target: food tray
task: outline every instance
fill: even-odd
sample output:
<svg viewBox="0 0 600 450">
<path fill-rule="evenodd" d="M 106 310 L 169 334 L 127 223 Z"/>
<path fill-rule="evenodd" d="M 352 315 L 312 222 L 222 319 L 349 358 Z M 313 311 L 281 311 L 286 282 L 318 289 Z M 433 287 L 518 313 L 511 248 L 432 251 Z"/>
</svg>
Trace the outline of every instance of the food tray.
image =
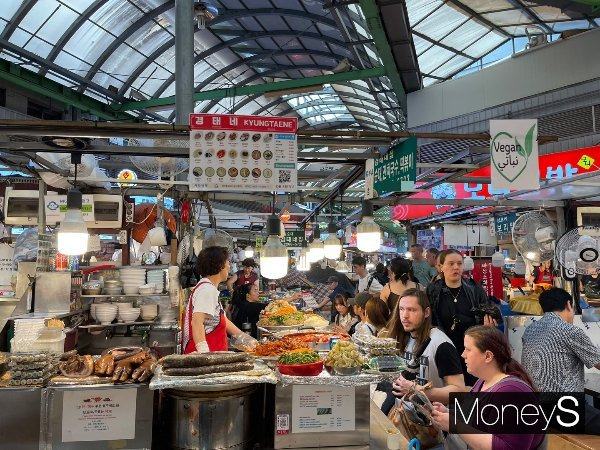
<svg viewBox="0 0 600 450">
<path fill-rule="evenodd" d="M 322 372 L 324 364 L 322 360 L 313 363 L 303 364 L 284 364 L 276 363 L 277 367 L 280 373 L 284 375 L 297 376 L 317 376 Z"/>
</svg>

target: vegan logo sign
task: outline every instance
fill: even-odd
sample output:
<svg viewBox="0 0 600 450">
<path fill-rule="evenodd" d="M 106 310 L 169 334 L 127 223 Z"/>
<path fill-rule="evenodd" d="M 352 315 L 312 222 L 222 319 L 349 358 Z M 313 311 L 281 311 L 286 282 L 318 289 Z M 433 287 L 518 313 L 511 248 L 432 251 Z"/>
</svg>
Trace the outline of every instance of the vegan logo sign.
<svg viewBox="0 0 600 450">
<path fill-rule="evenodd" d="M 490 149 L 492 165 L 492 172 L 491 183 L 493 189 L 510 189 L 514 190 L 529 189 L 539 189 L 539 174 L 537 132 L 537 120 L 492 120 L 490 124 Z"/>
</svg>

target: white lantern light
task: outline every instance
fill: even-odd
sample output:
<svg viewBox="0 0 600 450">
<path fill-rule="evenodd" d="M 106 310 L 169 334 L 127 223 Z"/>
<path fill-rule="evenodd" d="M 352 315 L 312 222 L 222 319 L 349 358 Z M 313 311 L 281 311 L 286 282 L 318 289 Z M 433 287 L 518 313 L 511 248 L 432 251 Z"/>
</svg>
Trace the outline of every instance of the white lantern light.
<svg viewBox="0 0 600 450">
<path fill-rule="evenodd" d="M 474 263 L 473 259 L 469 256 L 466 256 L 463 261 L 463 269 L 466 271 L 470 271 L 474 269 Z"/>
<path fill-rule="evenodd" d="M 380 248 L 381 235 L 380 228 L 374 221 L 372 204 L 368 201 L 363 201 L 362 210 L 362 221 L 357 227 L 357 248 L 362 251 L 369 253 L 378 251 Z"/>
<path fill-rule="evenodd" d="M 308 258 L 310 263 L 318 262 L 324 258 L 324 247 L 323 243 L 320 239 L 320 232 L 317 224 L 315 224 L 315 228 L 313 234 L 313 242 L 309 245 L 308 249 Z"/>
<path fill-rule="evenodd" d="M 502 267 L 505 265 L 505 261 L 504 254 L 497 250 L 492 256 L 492 266 L 495 267 Z"/>
<path fill-rule="evenodd" d="M 408 252 L 404 252 L 406 253 L 404 254 L 405 258 L 409 259 L 412 258 L 412 253 L 410 251 L 406 251 Z"/>
<path fill-rule="evenodd" d="M 334 223 L 330 223 L 328 227 L 328 231 L 329 235 L 323 244 L 324 246 L 324 257 L 328 259 L 333 259 L 337 260 L 339 257 L 342 249 L 342 245 L 336 234 L 337 232 L 337 228 Z"/>
<path fill-rule="evenodd" d="M 76 189 L 70 189 L 67 195 L 67 211 L 64 218 L 61 222 L 57 237 L 57 249 L 59 253 L 66 255 L 81 255 L 87 252 L 88 240 L 88 231 L 81 211 L 82 203 L 82 195 L 80 191 Z"/>
<path fill-rule="evenodd" d="M 279 235 L 279 218 L 273 213 L 269 218 L 267 224 L 267 228 L 269 235 L 266 243 L 262 249 L 260 261 L 260 269 L 261 275 L 271 280 L 281 278 L 287 274 L 288 264 L 288 257 L 287 248 L 281 242 Z"/>
<path fill-rule="evenodd" d="M 252 258 L 254 255 L 254 250 L 252 246 L 250 245 L 249 245 L 245 248 L 244 253 L 245 258 Z"/>
</svg>

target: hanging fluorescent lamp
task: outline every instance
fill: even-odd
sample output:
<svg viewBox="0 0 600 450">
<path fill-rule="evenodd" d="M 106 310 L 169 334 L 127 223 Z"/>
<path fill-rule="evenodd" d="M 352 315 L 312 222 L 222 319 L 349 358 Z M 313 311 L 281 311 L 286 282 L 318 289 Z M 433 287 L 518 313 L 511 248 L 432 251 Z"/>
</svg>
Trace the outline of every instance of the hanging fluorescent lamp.
<svg viewBox="0 0 600 450">
<path fill-rule="evenodd" d="M 324 257 L 328 259 L 337 260 L 339 257 L 342 249 L 342 245 L 340 241 L 337 237 L 337 229 L 336 225 L 332 221 L 328 226 L 328 231 L 329 235 L 323 244 L 324 248 Z"/>
<path fill-rule="evenodd" d="M 380 248 L 381 235 L 380 228 L 374 221 L 373 212 L 373 207 L 371 202 L 367 200 L 363 200 L 362 205 L 362 221 L 357 227 L 357 248 L 362 251 L 370 253 L 378 251 Z"/>
<path fill-rule="evenodd" d="M 474 260 L 468 255 L 464 258 L 463 263 L 463 269 L 466 271 L 470 271 L 474 269 Z"/>
<path fill-rule="evenodd" d="M 250 245 L 249 245 L 245 248 L 244 253 L 245 258 L 252 258 L 254 255 L 254 250 L 252 246 Z"/>
<path fill-rule="evenodd" d="M 499 249 L 497 249 L 495 253 L 492 256 L 492 266 L 495 267 L 502 267 L 505 265 L 505 261 L 504 254 L 499 251 Z"/>
<path fill-rule="evenodd" d="M 67 210 L 64 218 L 61 222 L 57 238 L 57 249 L 59 253 L 66 255 L 81 255 L 87 252 L 88 240 L 88 231 L 81 211 L 82 205 L 82 194 L 78 189 L 74 188 L 67 192 Z"/>
<path fill-rule="evenodd" d="M 288 257 L 287 248 L 281 242 L 279 237 L 280 225 L 280 219 L 273 213 L 267 221 L 267 226 L 268 236 L 266 244 L 262 248 L 260 260 L 260 271 L 263 276 L 272 280 L 282 278 L 287 274 L 288 264 Z"/>
<path fill-rule="evenodd" d="M 318 223 L 315 223 L 313 234 L 313 240 L 309 247 L 308 254 L 308 258 L 310 263 L 314 263 L 320 261 L 325 257 L 324 247 L 323 243 L 320 239 L 320 232 L 319 228 Z"/>
</svg>

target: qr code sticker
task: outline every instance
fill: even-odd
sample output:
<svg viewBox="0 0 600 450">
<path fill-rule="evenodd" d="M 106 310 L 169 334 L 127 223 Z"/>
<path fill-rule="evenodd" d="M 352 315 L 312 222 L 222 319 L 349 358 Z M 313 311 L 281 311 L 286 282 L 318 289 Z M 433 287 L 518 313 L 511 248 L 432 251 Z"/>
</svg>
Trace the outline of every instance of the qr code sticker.
<svg viewBox="0 0 600 450">
<path fill-rule="evenodd" d="M 279 183 L 289 183 L 291 180 L 291 170 L 280 170 L 279 173 Z"/>
<path fill-rule="evenodd" d="M 287 414 L 279 414 L 278 413 L 276 422 L 277 426 L 276 425 L 277 433 L 278 435 L 287 434 L 289 433 L 289 428 L 290 430 L 289 423 L 289 415 Z"/>
</svg>

